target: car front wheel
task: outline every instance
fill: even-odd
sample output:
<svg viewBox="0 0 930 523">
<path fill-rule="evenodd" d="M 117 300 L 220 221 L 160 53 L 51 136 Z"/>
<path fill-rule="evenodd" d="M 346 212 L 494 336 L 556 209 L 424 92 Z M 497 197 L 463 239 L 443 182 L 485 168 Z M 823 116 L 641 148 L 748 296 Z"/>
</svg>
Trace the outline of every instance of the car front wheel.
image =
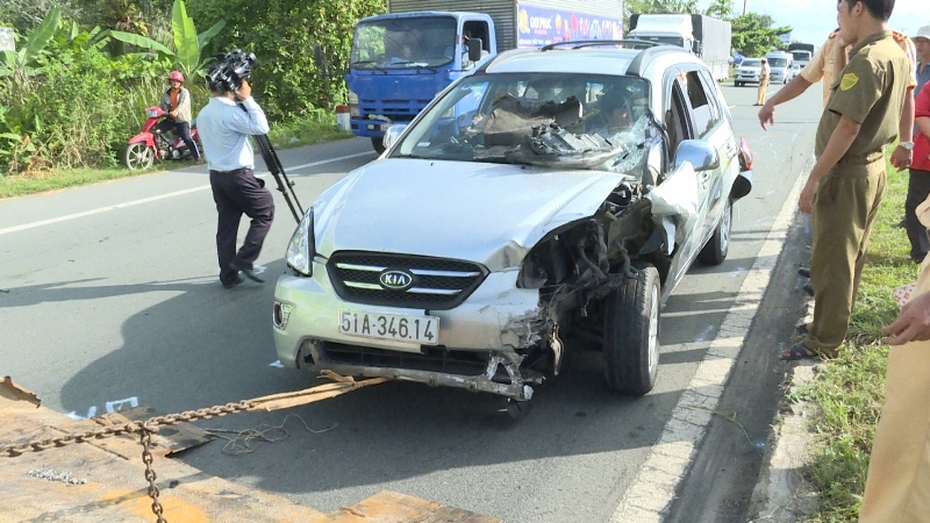
<svg viewBox="0 0 930 523">
<path fill-rule="evenodd" d="M 727 198 L 725 208 L 723 214 L 714 231 L 714 234 L 698 255 L 699 260 L 704 263 L 710 265 L 718 265 L 722 264 L 728 253 L 732 222 L 732 201 Z"/>
<path fill-rule="evenodd" d="M 635 277 L 629 278 L 614 292 L 607 296 L 604 319 L 604 340 L 605 376 L 610 389 L 629 395 L 642 396 L 654 387 L 658 372 L 659 348 L 658 337 L 660 298 L 660 285 L 658 272 L 655 267 L 649 266 L 640 271 Z"/>
</svg>

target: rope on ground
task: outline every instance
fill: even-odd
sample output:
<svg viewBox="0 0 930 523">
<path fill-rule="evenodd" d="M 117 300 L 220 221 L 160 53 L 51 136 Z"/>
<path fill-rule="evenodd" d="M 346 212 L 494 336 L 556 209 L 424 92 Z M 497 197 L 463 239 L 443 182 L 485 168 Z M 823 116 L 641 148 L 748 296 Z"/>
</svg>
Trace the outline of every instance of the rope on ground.
<svg viewBox="0 0 930 523">
<path fill-rule="evenodd" d="M 240 430 L 220 429 L 204 429 L 210 434 L 227 441 L 222 449 L 223 453 L 234 455 L 253 453 L 251 441 L 260 441 L 272 443 L 286 439 L 290 434 L 285 428 L 288 419 L 293 416 L 302 423 L 306 432 L 313 434 L 321 434 L 336 428 L 339 424 L 335 424 L 325 429 L 312 429 L 303 418 L 295 414 L 287 414 L 281 424 L 272 426 L 265 424 L 260 424 L 256 428 Z M 230 437 L 223 434 L 233 434 L 236 436 Z"/>
</svg>

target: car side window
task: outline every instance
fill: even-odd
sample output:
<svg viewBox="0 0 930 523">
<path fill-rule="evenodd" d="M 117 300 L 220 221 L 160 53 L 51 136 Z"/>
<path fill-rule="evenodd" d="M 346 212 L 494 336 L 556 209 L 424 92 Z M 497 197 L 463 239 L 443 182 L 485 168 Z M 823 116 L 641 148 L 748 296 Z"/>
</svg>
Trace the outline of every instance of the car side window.
<svg viewBox="0 0 930 523">
<path fill-rule="evenodd" d="M 703 137 L 716 125 L 720 118 L 719 108 L 712 106 L 710 100 L 713 97 L 709 96 L 702 82 L 698 71 L 691 71 L 686 74 L 684 79 L 688 98 L 691 105 L 695 131 L 698 137 Z"/>
<path fill-rule="evenodd" d="M 665 115 L 665 120 L 669 141 L 668 148 L 669 154 L 669 158 L 673 157 L 678 145 L 682 140 L 692 138 L 692 132 L 690 126 L 690 120 L 686 103 L 680 80 L 676 79 L 671 86 L 671 95 L 669 107 Z"/>
</svg>

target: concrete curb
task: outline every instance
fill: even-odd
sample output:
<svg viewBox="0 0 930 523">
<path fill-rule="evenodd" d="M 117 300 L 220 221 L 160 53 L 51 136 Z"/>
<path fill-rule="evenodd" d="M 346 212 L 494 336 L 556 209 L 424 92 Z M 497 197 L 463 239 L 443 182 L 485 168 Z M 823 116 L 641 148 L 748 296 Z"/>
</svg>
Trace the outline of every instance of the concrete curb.
<svg viewBox="0 0 930 523">
<path fill-rule="evenodd" d="M 804 519 L 815 512 L 818 504 L 817 492 L 804 478 L 804 470 L 808 462 L 812 436 L 808 429 L 809 421 L 816 411 L 816 406 L 808 402 L 791 402 L 782 398 L 778 415 L 766 445 L 767 450 L 757 484 L 753 492 L 749 512 L 751 522 L 793 523 Z M 808 360 L 803 360 L 790 370 L 787 376 L 786 395 L 814 379 L 818 364 Z"/>
</svg>

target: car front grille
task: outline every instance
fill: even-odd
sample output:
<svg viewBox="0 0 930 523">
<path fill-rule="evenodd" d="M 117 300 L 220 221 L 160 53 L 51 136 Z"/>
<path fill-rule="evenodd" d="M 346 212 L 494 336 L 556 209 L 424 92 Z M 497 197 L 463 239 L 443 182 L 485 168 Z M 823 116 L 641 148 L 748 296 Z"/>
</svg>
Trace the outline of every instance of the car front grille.
<svg viewBox="0 0 930 523">
<path fill-rule="evenodd" d="M 475 351 L 449 350 L 444 347 L 422 347 L 422 353 L 415 353 L 389 350 L 330 342 L 321 342 L 321 363 L 340 364 L 384 368 L 395 368 L 445 373 L 466 376 L 475 376 L 483 374 L 487 369 L 489 358 L 489 352 Z"/>
<path fill-rule="evenodd" d="M 335 291 L 342 299 L 352 302 L 395 307 L 434 310 L 446 310 L 459 306 L 481 283 L 489 272 L 482 265 L 468 261 L 410 255 L 357 251 L 339 251 L 332 255 L 327 264 L 327 270 Z M 400 271 L 412 276 L 412 283 L 403 290 L 386 288 L 381 282 L 381 275 L 388 271 Z"/>
</svg>

